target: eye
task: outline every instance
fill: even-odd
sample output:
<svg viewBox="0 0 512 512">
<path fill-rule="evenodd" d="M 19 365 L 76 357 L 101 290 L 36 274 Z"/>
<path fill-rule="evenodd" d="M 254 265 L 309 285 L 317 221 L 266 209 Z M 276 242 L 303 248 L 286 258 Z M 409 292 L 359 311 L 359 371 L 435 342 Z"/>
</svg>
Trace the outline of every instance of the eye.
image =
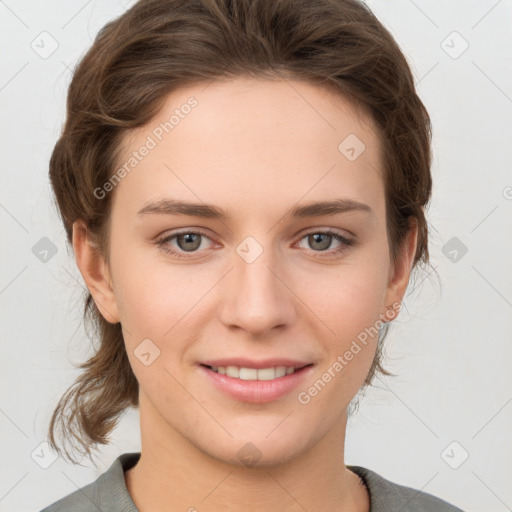
<svg viewBox="0 0 512 512">
<path fill-rule="evenodd" d="M 189 230 L 170 234 L 159 239 L 156 243 L 163 251 L 172 255 L 178 258 L 191 258 L 202 249 L 206 249 L 205 244 L 205 240 L 209 241 L 213 243 L 212 239 L 203 231 L 193 231 Z M 326 257 L 336 255 L 346 250 L 356 242 L 332 230 L 325 231 L 315 231 L 305 235 L 299 241 L 305 240 L 315 253 L 322 257 Z M 330 250 L 333 241 L 338 242 L 339 246 Z"/>
<path fill-rule="evenodd" d="M 342 252 L 348 249 L 352 245 L 354 244 L 354 240 L 347 238 L 336 232 L 331 230 L 319 231 L 312 232 L 304 236 L 301 240 L 306 240 L 307 244 L 317 253 L 325 253 L 331 256 Z M 334 249 L 330 249 L 333 240 L 339 243 L 339 247 Z M 320 255 L 324 257 L 324 254 Z"/>
<path fill-rule="evenodd" d="M 157 244 L 163 251 L 171 254 L 179 258 L 186 258 L 191 257 L 185 253 L 196 253 L 201 248 L 205 248 L 203 243 L 205 239 L 212 241 L 207 234 L 201 231 L 181 231 L 183 232 L 174 233 L 157 240 Z"/>
</svg>

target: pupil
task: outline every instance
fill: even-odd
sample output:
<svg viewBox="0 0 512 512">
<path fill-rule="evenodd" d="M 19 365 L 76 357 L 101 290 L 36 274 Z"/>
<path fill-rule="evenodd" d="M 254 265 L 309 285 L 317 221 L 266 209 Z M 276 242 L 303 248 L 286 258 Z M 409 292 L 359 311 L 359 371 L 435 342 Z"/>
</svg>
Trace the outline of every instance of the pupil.
<svg viewBox="0 0 512 512">
<path fill-rule="evenodd" d="M 192 233 L 188 233 L 178 236 L 178 244 L 182 250 L 193 250 L 198 248 L 200 244 L 199 237 L 199 235 Z M 181 242 L 179 241 L 183 239 L 185 239 L 186 243 L 189 244 L 184 247 L 183 248 Z M 190 242 L 192 242 L 192 246 L 191 247 Z"/>
<path fill-rule="evenodd" d="M 322 242 L 321 241 L 322 237 L 325 237 L 324 244 L 320 243 L 320 247 L 317 246 L 317 249 L 321 250 L 325 250 L 329 247 L 330 243 L 329 239 L 330 235 L 319 233 L 311 235 L 315 244 L 318 241 Z"/>
</svg>

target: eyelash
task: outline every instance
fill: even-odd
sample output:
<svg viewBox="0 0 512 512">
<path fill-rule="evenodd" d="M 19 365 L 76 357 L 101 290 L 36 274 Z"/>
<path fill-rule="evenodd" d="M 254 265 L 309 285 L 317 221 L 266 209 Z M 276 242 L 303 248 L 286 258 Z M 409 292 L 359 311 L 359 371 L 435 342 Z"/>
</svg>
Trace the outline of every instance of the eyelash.
<svg viewBox="0 0 512 512">
<path fill-rule="evenodd" d="M 164 237 L 156 241 L 156 243 L 164 252 L 169 253 L 178 258 L 186 259 L 193 258 L 193 256 L 197 251 L 188 253 L 170 248 L 169 242 L 178 236 L 188 234 L 198 234 L 212 240 L 205 232 L 199 230 L 187 231 L 176 232 L 170 235 Z M 322 257 L 326 254 L 330 256 L 335 256 L 343 252 L 355 244 L 355 241 L 347 238 L 332 230 L 326 230 L 324 231 L 312 231 L 302 236 L 299 240 L 302 240 L 308 236 L 315 234 L 319 234 L 331 236 L 337 241 L 343 244 L 338 248 L 333 250 L 317 251 L 312 251 Z M 183 254 L 191 254 L 186 256 Z"/>
</svg>

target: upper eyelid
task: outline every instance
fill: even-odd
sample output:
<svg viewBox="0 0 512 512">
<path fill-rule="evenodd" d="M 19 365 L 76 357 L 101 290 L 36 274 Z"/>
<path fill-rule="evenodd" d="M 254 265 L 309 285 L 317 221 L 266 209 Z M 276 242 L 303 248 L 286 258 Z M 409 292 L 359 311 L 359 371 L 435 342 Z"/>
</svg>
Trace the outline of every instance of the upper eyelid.
<svg viewBox="0 0 512 512">
<path fill-rule="evenodd" d="M 169 241 L 181 235 L 190 234 L 198 234 L 205 238 L 208 238 L 213 244 L 219 244 L 212 237 L 205 232 L 197 229 L 186 229 L 181 231 L 169 233 L 158 238 L 158 240 L 161 242 Z"/>
<path fill-rule="evenodd" d="M 305 232 L 301 235 L 301 238 L 308 235 L 317 233 L 321 233 L 336 234 L 345 238 L 350 238 L 354 237 L 354 235 L 346 230 L 340 230 L 340 228 L 311 228 L 311 229 Z"/>
</svg>

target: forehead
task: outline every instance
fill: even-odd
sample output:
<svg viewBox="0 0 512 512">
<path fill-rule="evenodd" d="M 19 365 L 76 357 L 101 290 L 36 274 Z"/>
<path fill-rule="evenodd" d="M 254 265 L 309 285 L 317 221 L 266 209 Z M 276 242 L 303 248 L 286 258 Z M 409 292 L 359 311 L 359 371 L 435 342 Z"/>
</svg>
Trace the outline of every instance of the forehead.
<svg viewBox="0 0 512 512">
<path fill-rule="evenodd" d="M 133 210 L 147 200 L 166 194 L 194 200 L 203 199 L 208 202 L 238 202 L 240 206 L 269 207 L 277 201 L 287 207 L 304 197 L 308 200 L 348 195 L 353 199 L 376 203 L 383 200 L 380 141 L 371 120 L 364 118 L 346 98 L 327 89 L 304 81 L 238 78 L 233 80 L 193 84 L 176 90 L 169 94 L 162 108 L 150 122 L 125 136 L 119 164 L 129 171 L 116 190 L 116 202 L 129 201 Z"/>
</svg>

